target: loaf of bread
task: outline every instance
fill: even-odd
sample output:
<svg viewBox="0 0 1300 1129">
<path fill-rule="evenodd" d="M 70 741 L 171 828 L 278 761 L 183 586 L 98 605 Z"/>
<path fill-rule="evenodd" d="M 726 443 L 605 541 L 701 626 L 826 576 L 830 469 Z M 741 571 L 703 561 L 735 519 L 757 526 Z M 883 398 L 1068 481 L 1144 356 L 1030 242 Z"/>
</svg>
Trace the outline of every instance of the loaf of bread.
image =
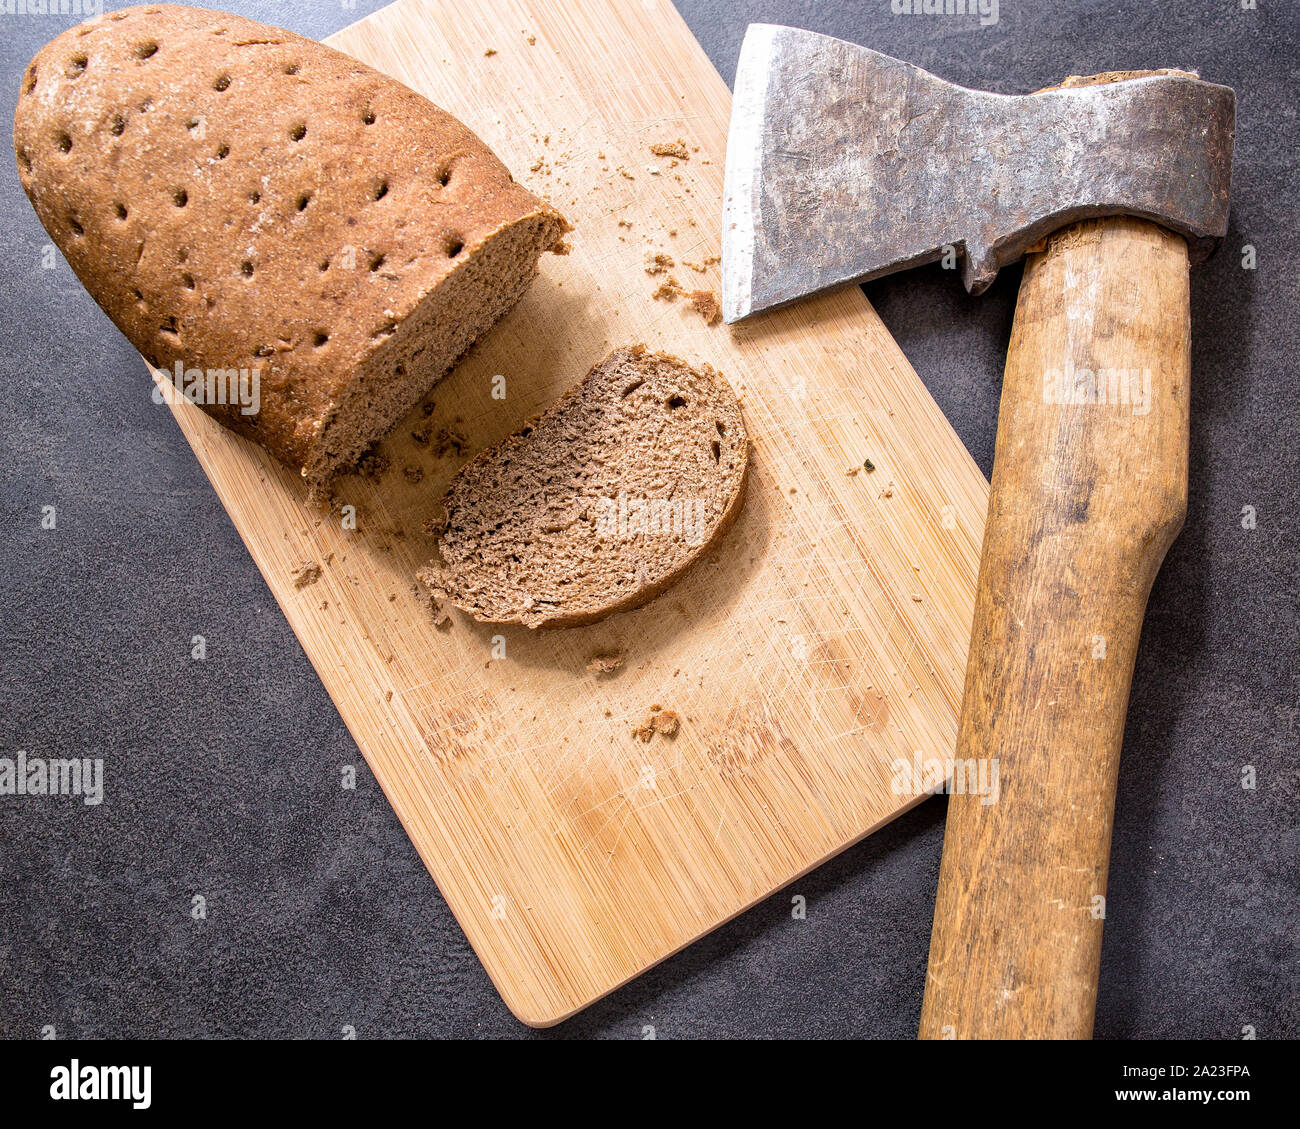
<svg viewBox="0 0 1300 1129">
<path fill-rule="evenodd" d="M 616 350 L 548 410 L 462 468 L 445 493 L 439 543 L 441 559 L 420 572 L 432 591 L 482 621 L 556 627 L 583 624 L 644 603 L 667 587 L 720 541 L 741 510 L 748 473 L 748 440 L 739 404 L 727 380 L 707 365 L 697 369 L 679 359 L 635 346 Z"/>
<path fill-rule="evenodd" d="M 519 300 L 535 277 L 542 252 L 559 249 L 568 225 L 559 213 L 519 185 L 492 152 L 461 123 L 410 89 L 343 54 L 289 32 L 214 11 L 160 5 L 121 9 L 64 32 L 40 51 L 23 76 L 13 130 L 20 180 L 45 227 L 83 284 L 146 359 L 213 416 L 299 470 L 315 488 L 349 466 L 426 394 L 471 344 Z"/>
</svg>

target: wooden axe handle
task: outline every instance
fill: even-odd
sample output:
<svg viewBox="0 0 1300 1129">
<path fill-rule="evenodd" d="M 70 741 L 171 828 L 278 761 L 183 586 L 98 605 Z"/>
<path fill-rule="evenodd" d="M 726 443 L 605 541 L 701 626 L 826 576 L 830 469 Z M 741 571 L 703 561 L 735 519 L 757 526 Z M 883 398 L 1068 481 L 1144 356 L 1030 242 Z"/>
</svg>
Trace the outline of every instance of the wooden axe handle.
<svg viewBox="0 0 1300 1129">
<path fill-rule="evenodd" d="M 1122 217 L 1081 222 L 1054 235 L 1044 252 L 1028 257 L 1011 337 L 1000 410 L 992 483 L 920 1030 L 921 1038 L 1089 1038 L 1093 1025 L 1118 762 L 1136 650 L 1151 583 L 1185 516 L 1189 429 L 1189 295 L 1187 247 L 1183 238 L 1145 221 Z M 959 794 L 963 779 L 998 783 L 987 795 Z M 984 778 L 973 770 L 986 760 Z"/>
</svg>

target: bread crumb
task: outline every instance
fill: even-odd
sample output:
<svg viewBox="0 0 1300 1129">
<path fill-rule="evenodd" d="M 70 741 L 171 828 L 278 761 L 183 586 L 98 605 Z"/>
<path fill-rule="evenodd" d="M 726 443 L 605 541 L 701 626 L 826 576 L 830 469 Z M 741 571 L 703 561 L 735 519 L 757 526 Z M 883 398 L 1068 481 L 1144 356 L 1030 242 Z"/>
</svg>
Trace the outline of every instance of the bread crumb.
<svg viewBox="0 0 1300 1129">
<path fill-rule="evenodd" d="M 525 35 L 526 41 L 529 46 L 534 46 L 537 41 L 535 34 L 527 33 L 526 31 L 521 33 Z"/>
<path fill-rule="evenodd" d="M 587 671 L 598 674 L 610 674 L 621 668 L 625 663 L 627 655 L 624 651 L 611 652 L 594 654 L 586 665 Z"/>
<path fill-rule="evenodd" d="M 452 622 L 450 615 L 437 598 L 426 591 L 421 594 L 426 597 L 428 602 L 428 609 L 433 622 L 433 626 L 437 629 L 442 630 L 450 626 Z"/>
<path fill-rule="evenodd" d="M 305 561 L 294 567 L 291 573 L 294 588 L 300 590 L 317 582 L 323 574 L 322 566 L 314 561 Z"/>
<path fill-rule="evenodd" d="M 449 454 L 462 455 L 468 450 L 469 444 L 468 438 L 462 431 L 444 428 L 439 431 L 433 446 L 433 452 L 438 457 L 443 457 Z"/>
<path fill-rule="evenodd" d="M 489 47 L 484 52 L 484 57 L 489 57 L 493 56 L 497 54 L 497 49 Z"/>
<path fill-rule="evenodd" d="M 690 152 L 683 139 L 679 138 L 673 141 L 658 142 L 650 146 L 650 152 L 657 156 L 675 157 L 684 160 L 689 160 Z"/>
<path fill-rule="evenodd" d="M 666 710 L 658 714 L 654 720 L 654 726 L 657 732 L 666 737 L 674 737 L 680 730 L 680 719 L 674 711 Z"/>
<path fill-rule="evenodd" d="M 665 253 L 647 254 L 647 264 L 644 272 L 652 276 L 664 273 L 675 264 L 673 258 Z"/>
<path fill-rule="evenodd" d="M 671 275 L 652 293 L 652 298 L 659 300 L 674 301 L 677 296 L 683 292 L 679 284 L 675 278 Z"/>
<path fill-rule="evenodd" d="M 719 299 L 713 290 L 696 290 L 686 294 L 696 309 L 704 319 L 706 324 L 710 326 L 715 325 L 722 317 Z"/>
<path fill-rule="evenodd" d="M 680 718 L 673 710 L 664 709 L 658 704 L 654 704 L 638 726 L 632 730 L 633 737 L 647 744 L 656 733 L 666 738 L 675 737 L 680 730 Z"/>
<path fill-rule="evenodd" d="M 357 461 L 356 470 L 360 476 L 369 481 L 377 481 L 386 473 L 390 465 L 389 458 L 376 451 L 372 451 Z"/>
</svg>

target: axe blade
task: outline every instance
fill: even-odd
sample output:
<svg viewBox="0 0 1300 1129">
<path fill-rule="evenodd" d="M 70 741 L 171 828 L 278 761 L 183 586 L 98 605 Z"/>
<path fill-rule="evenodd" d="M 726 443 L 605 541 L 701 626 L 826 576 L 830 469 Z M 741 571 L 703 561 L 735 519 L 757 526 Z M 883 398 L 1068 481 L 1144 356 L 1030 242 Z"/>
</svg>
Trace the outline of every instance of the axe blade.
<svg viewBox="0 0 1300 1129">
<path fill-rule="evenodd" d="M 1208 255 L 1227 228 L 1235 107 L 1234 91 L 1182 71 L 1016 96 L 973 91 L 937 78 L 918 67 L 832 37 L 777 25 L 750 24 L 738 63 L 726 161 L 722 249 L 723 314 L 727 323 L 846 282 L 859 282 L 942 258 L 948 250 L 960 255 L 963 281 L 972 294 L 984 291 L 1003 267 L 1051 232 L 1080 219 L 1121 213 L 1148 218 L 1186 236 L 1194 261 Z"/>
</svg>

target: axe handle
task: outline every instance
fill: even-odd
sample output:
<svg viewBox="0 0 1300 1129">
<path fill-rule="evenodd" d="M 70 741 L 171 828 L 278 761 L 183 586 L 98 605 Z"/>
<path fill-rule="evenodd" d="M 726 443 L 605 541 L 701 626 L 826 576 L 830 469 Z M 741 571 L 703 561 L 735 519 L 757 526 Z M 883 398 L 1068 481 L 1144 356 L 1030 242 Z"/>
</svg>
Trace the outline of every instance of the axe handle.
<svg viewBox="0 0 1300 1129">
<path fill-rule="evenodd" d="M 1145 221 L 1119 217 L 1078 223 L 1052 236 L 1045 251 L 1028 256 L 1013 327 L 1002 395 L 994 467 L 920 1030 L 921 1038 L 1089 1038 L 1093 1027 L 1111 832 L 1120 751 L 1135 655 L 1151 583 L 1185 516 L 1189 433 L 1189 296 L 1187 248 L 1183 238 Z M 997 760 L 998 797 L 958 794 L 958 779 L 984 759 Z"/>
</svg>

